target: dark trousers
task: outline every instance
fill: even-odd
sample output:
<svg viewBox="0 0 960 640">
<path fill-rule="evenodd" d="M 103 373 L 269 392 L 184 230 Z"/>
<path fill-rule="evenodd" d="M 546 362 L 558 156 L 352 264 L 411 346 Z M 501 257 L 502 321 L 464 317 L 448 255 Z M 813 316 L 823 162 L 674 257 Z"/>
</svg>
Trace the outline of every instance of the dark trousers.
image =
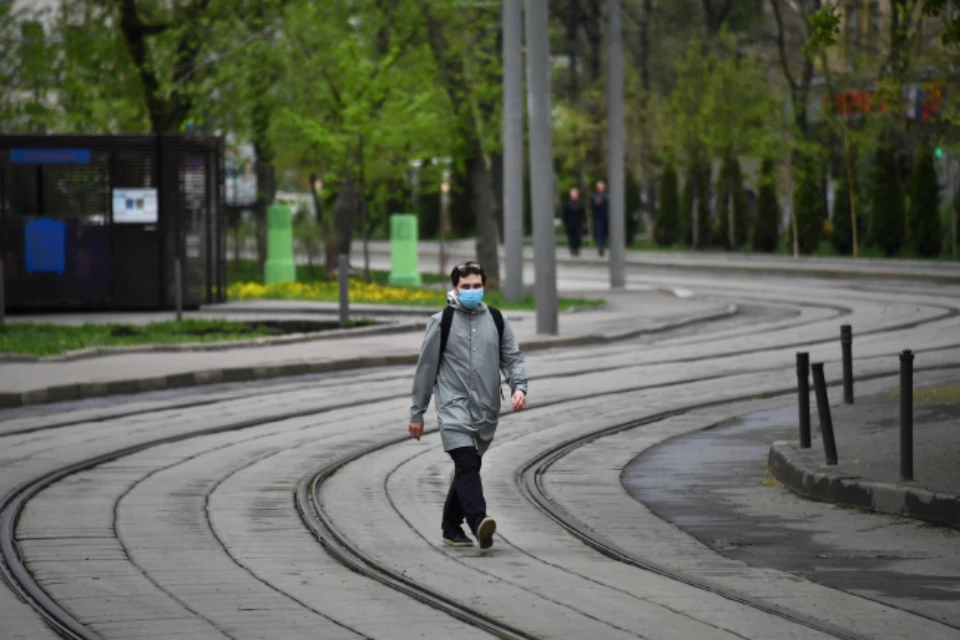
<svg viewBox="0 0 960 640">
<path fill-rule="evenodd" d="M 455 464 L 454 478 L 448 493 L 444 506 L 442 524 L 444 531 L 458 528 L 465 518 L 471 531 L 475 533 L 478 525 L 486 516 L 486 508 L 480 475 L 481 457 L 474 446 L 454 449 L 448 452 Z"/>
<path fill-rule="evenodd" d="M 579 255 L 582 239 L 582 233 L 581 229 L 568 227 L 567 232 L 568 242 L 571 255 Z"/>
<path fill-rule="evenodd" d="M 594 219 L 594 238 L 600 255 L 603 256 L 606 243 L 607 235 L 607 222 Z"/>
</svg>

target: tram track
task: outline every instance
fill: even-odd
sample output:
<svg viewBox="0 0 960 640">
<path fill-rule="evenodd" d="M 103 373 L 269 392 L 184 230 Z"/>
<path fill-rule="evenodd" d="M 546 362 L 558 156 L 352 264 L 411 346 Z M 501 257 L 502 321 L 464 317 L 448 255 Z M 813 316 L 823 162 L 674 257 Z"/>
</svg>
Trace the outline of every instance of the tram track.
<svg viewBox="0 0 960 640">
<path fill-rule="evenodd" d="M 0 573 L 13 590 L 34 608 L 60 636 L 88 640 L 101 638 L 52 599 L 29 571 L 18 549 L 15 528 L 26 504 L 40 492 L 67 477 L 158 446 L 230 431 L 240 431 L 290 419 L 316 416 L 354 406 L 355 401 L 318 408 L 314 406 L 297 411 L 285 411 L 149 440 L 61 467 L 10 491 L 0 502 Z M 862 636 L 833 628 L 711 584 L 673 572 L 600 539 L 570 517 L 544 493 L 540 479 L 552 463 L 578 447 L 610 433 L 629 428 L 637 428 L 684 412 L 762 397 L 781 396 L 794 390 L 786 388 L 698 405 L 690 405 L 580 436 L 539 455 L 521 468 L 516 479 L 529 501 L 577 538 L 608 557 L 698 588 L 844 640 L 863 640 Z M 492 634 L 504 638 L 533 638 L 528 633 L 506 624 L 410 580 L 371 560 L 341 534 L 319 506 L 318 493 L 321 485 L 340 468 L 371 453 L 407 440 L 405 436 L 390 439 L 353 451 L 301 479 L 295 491 L 295 506 L 304 522 L 326 550 L 340 562 L 355 571 Z M 593 369 L 537 377 L 541 380 L 615 371 L 643 366 L 678 364 L 831 343 L 832 338 L 741 351 Z M 231 398 L 198 401 L 140 411 L 123 412 L 97 420 L 61 421 L 53 425 L 4 433 L 0 438 L 72 426 L 89 422 L 103 422 L 164 411 L 195 408 L 237 399 Z M 687 378 L 614 390 L 606 394 L 592 394 L 588 397 L 623 394 L 721 379 L 729 376 L 783 370 L 786 365 L 743 370 L 730 373 Z M 937 305 L 926 305 L 950 310 L 934 318 L 866 331 L 859 335 L 899 331 L 956 317 L 960 311 Z M 531 407 L 530 411 L 580 401 L 584 397 L 569 397 Z M 368 403 L 393 401 L 408 394 L 391 394 L 364 400 Z M 897 373 L 892 371 L 857 378 L 863 380 L 888 377 Z M 936 367 L 917 367 L 917 372 L 953 368 L 953 364 Z M 395 380 L 399 376 L 385 375 L 381 380 Z M 935 348 L 939 350 L 960 347 L 955 345 Z"/>
<path fill-rule="evenodd" d="M 841 640 L 872 640 L 866 636 L 830 625 L 801 614 L 767 604 L 731 589 L 672 570 L 623 549 L 603 539 L 567 513 L 546 495 L 540 481 L 549 466 L 575 449 L 597 439 L 623 431 L 638 428 L 697 410 L 716 408 L 752 400 L 779 397 L 795 392 L 795 387 L 781 387 L 704 403 L 696 403 L 611 426 L 573 438 L 543 452 L 523 465 L 517 473 L 516 481 L 527 500 L 575 537 L 609 558 L 670 579 Z M 410 579 L 378 562 L 350 542 L 323 510 L 319 496 L 323 483 L 344 467 L 366 456 L 403 443 L 410 438 L 404 435 L 365 447 L 324 465 L 300 481 L 296 494 L 297 509 L 305 523 L 328 552 L 352 570 L 444 611 L 459 619 L 489 631 L 501 638 L 532 638 L 522 630 L 508 626 Z M 897 369 L 861 376 L 860 381 L 865 382 L 896 376 Z M 527 411 L 580 402 L 582 397 L 542 404 Z M 917 373 L 939 371 L 960 368 L 960 363 L 919 369 Z M 842 381 L 827 382 L 829 387 L 841 387 Z M 669 386 L 688 384 L 693 380 L 686 380 Z M 633 392 L 656 388 L 648 386 Z M 431 428 L 424 435 L 438 432 Z"/>
<path fill-rule="evenodd" d="M 161 407 L 111 412 L 85 419 L 73 419 L 55 420 L 44 425 L 0 432 L 0 439 L 91 423 L 97 423 L 152 414 L 160 412 L 211 406 L 238 400 L 275 394 L 274 388 L 246 393 L 237 392 L 223 398 L 202 400 L 196 399 L 168 404 Z M 712 353 L 708 355 L 680 358 L 673 358 L 587 369 L 580 369 L 567 373 L 558 373 L 538 376 L 538 380 L 545 381 L 595 373 L 611 373 L 641 366 L 656 366 L 676 364 L 686 364 L 736 356 L 753 355 L 786 349 L 814 347 L 835 342 L 835 337 L 816 340 L 800 341 L 786 344 Z M 918 328 L 924 325 L 951 319 L 960 316 L 960 309 L 941 305 L 929 304 L 925 306 L 943 309 L 945 313 L 932 318 L 909 322 L 858 332 L 857 338 Z M 797 323 L 754 332 L 750 335 L 759 335 L 823 323 L 852 313 L 852 308 L 821 304 L 811 306 L 829 309 L 838 313 L 834 318 L 817 320 L 802 324 Z M 397 379 L 408 374 L 399 373 L 376 378 L 364 378 L 365 384 Z M 671 329 L 656 334 L 661 341 L 670 340 Z M 787 301 L 756 299 L 757 303 L 788 304 Z M 706 344 L 709 339 L 695 340 L 689 344 Z M 309 382 L 294 387 L 301 389 L 311 387 Z M 582 347 L 557 348 L 566 351 L 586 348 Z M 731 340 L 741 336 L 731 336 L 720 339 Z M 915 353 L 922 353 L 923 349 L 916 349 Z M 676 327 L 679 332 L 687 327 Z M 288 387 L 285 391 L 294 390 Z"/>
</svg>

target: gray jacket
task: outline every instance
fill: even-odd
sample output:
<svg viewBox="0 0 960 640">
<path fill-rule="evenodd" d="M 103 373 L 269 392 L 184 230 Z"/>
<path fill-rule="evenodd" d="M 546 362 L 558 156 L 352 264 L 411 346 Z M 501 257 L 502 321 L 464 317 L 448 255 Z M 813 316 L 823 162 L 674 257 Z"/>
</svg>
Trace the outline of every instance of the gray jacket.
<svg viewBox="0 0 960 640">
<path fill-rule="evenodd" d="M 492 316 L 482 303 L 472 310 L 466 309 L 451 291 L 447 301 L 455 310 L 443 358 L 440 362 L 441 313 L 434 314 L 428 323 L 416 370 L 412 391 L 411 422 L 422 422 L 432 394 L 436 396 L 437 412 L 443 446 L 446 451 L 465 446 L 475 446 L 482 455 L 492 441 L 498 422 L 501 398 L 500 370 L 502 370 L 512 392 L 527 390 L 527 380 L 524 368 L 524 359 L 508 320 L 504 317 L 502 345 Z"/>
</svg>

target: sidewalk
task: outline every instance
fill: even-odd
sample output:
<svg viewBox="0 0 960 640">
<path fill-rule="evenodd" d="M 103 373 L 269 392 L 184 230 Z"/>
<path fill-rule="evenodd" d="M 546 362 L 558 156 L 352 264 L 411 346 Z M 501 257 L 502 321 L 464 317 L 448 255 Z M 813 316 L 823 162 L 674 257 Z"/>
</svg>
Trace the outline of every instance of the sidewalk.
<svg viewBox="0 0 960 640">
<path fill-rule="evenodd" d="M 748 253 L 730 253 L 719 251 L 627 251 L 626 259 L 629 266 L 700 272 L 709 271 L 716 272 L 823 277 L 923 280 L 960 285 L 960 262 L 907 260 L 803 256 L 795 259 L 791 256 Z M 565 246 L 559 245 L 557 249 L 557 263 L 563 265 L 599 266 L 608 264 L 609 257 L 600 258 L 595 252 L 585 249 L 577 259 L 570 256 Z M 475 258 L 475 240 L 457 240 L 448 244 L 449 262 Z M 433 265 L 439 254 L 439 244 L 434 241 L 422 241 L 419 245 L 420 266 Z M 389 258 L 389 241 L 371 241 L 370 252 L 372 258 Z M 361 242 L 355 241 L 352 246 L 351 264 L 356 267 L 362 264 L 363 248 Z M 524 260 L 533 262 L 533 247 L 525 246 L 523 250 Z M 503 265 L 504 249 L 501 245 L 499 253 Z"/>
<path fill-rule="evenodd" d="M 223 345 L 215 352 L 189 349 L 115 354 L 64 362 L 12 362 L 0 364 L 0 408 L 117 394 L 134 393 L 225 382 L 233 382 L 361 368 L 416 364 L 429 310 L 415 309 L 406 321 L 408 330 L 402 333 L 343 334 L 334 339 L 306 339 L 295 344 Z M 533 312 L 505 312 L 524 351 L 606 342 L 734 315 L 737 308 L 697 299 L 682 299 L 664 292 L 634 292 L 624 293 L 606 292 L 607 306 L 602 309 L 561 313 L 559 336 L 538 336 Z M 273 301 L 235 303 L 215 315 L 266 313 L 275 319 L 290 314 L 325 313 L 336 306 L 323 303 L 280 303 Z M 104 314 L 104 318 L 116 320 L 121 314 Z M 207 307 L 201 313 L 215 313 L 214 307 Z"/>
<path fill-rule="evenodd" d="M 825 466 L 821 440 L 815 432 L 812 449 L 800 449 L 797 441 L 779 441 L 771 447 L 768 460 L 771 472 L 792 491 L 806 497 L 863 509 L 913 517 L 934 522 L 960 526 L 960 377 L 915 387 L 914 396 L 914 482 L 900 482 L 899 433 L 899 392 L 889 392 L 855 399 L 855 405 L 834 405 L 832 412 L 839 463 L 835 466 Z M 811 402 L 812 417 L 817 415 L 815 401 Z"/>
</svg>

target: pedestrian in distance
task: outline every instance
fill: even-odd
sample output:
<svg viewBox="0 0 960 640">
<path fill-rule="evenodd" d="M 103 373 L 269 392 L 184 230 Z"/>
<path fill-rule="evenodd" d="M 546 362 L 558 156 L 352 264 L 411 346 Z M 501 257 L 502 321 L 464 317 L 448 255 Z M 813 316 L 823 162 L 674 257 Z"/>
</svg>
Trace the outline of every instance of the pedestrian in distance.
<svg viewBox="0 0 960 640">
<path fill-rule="evenodd" d="M 597 245 L 599 255 L 602 257 L 604 253 L 607 235 L 609 216 L 609 206 L 608 197 L 606 193 L 606 184 L 602 179 L 596 183 L 596 191 L 591 198 L 591 205 L 593 220 L 594 238 Z"/>
<path fill-rule="evenodd" d="M 492 546 L 496 523 L 487 513 L 480 474 L 482 457 L 492 442 L 498 425 L 501 397 L 501 370 L 511 389 L 513 412 L 526 408 L 527 381 L 522 354 L 509 322 L 498 310 L 482 303 L 487 278 L 481 264 L 469 262 L 453 268 L 451 274 L 452 288 L 447 297 L 447 308 L 431 317 L 428 323 L 414 377 L 409 429 L 410 435 L 419 441 L 424 431 L 423 417 L 432 395 L 436 397 L 437 414 L 443 448 L 454 462 L 454 476 L 445 501 L 441 522 L 443 543 L 456 547 L 472 547 L 474 542 L 463 533 L 462 524 L 464 519 L 482 549 Z"/>
<path fill-rule="evenodd" d="M 580 193 L 578 188 L 574 187 L 570 189 L 568 198 L 564 204 L 563 209 L 563 222 L 567 233 L 569 250 L 572 256 L 579 256 L 586 219 L 584 205 L 580 197 Z"/>
</svg>

